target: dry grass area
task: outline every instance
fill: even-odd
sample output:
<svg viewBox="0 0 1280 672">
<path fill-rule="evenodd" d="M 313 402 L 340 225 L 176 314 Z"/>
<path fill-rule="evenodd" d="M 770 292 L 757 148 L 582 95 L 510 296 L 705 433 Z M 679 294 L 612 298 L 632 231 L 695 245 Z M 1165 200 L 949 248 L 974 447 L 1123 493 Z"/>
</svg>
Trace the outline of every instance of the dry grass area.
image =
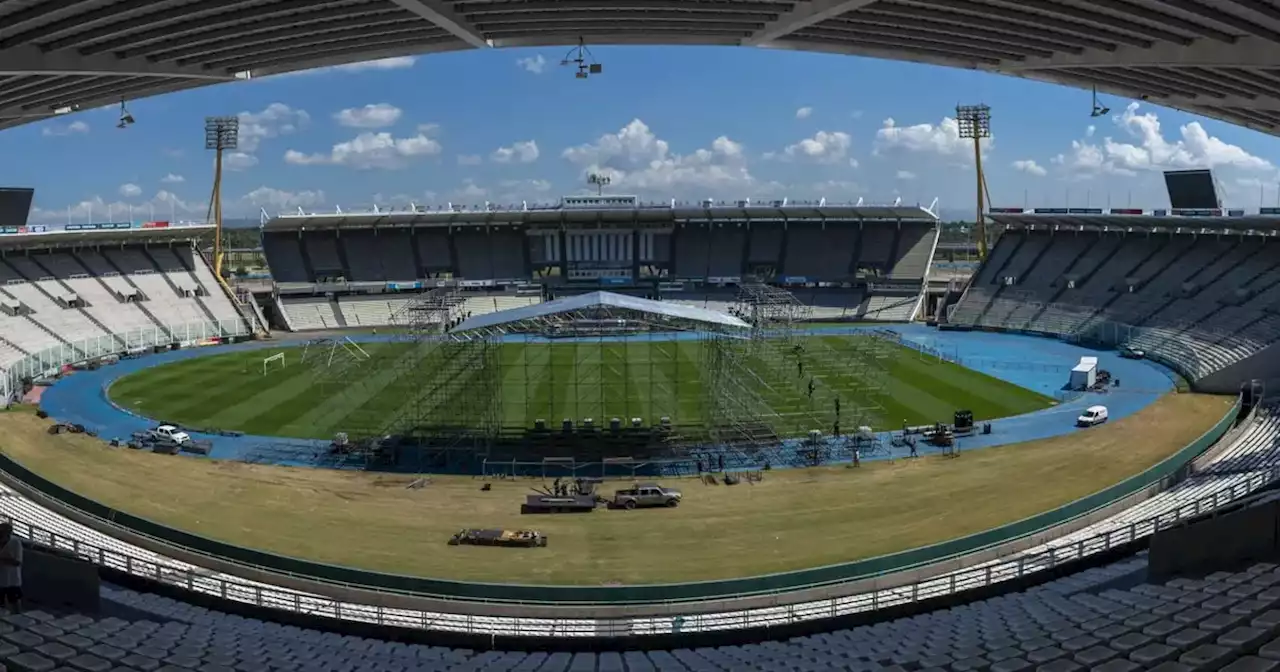
<svg viewBox="0 0 1280 672">
<path fill-rule="evenodd" d="M 1169 395 L 1130 418 L 1053 439 L 968 452 L 953 460 L 939 457 L 846 467 L 771 471 L 758 485 L 706 486 L 692 480 L 670 483 L 685 490 L 685 503 L 677 509 L 607 511 L 565 516 L 519 516 L 518 508 L 532 481 L 495 482 L 491 492 L 482 492 L 480 479 L 435 476 L 424 489 L 405 489 L 410 478 L 367 473 L 243 464 L 112 449 L 91 437 L 46 434 L 47 422 L 23 412 L 0 413 L 0 445 L 5 453 L 41 475 L 112 507 L 209 537 L 286 555 L 389 572 L 465 580 L 548 584 L 657 583 L 746 576 L 843 562 L 919 547 L 1018 520 L 1088 495 L 1149 467 L 1195 439 L 1220 419 L 1232 402 L 1223 396 Z M 550 535 L 549 549 L 447 547 L 446 539 L 460 527 L 532 527 Z"/>
</svg>

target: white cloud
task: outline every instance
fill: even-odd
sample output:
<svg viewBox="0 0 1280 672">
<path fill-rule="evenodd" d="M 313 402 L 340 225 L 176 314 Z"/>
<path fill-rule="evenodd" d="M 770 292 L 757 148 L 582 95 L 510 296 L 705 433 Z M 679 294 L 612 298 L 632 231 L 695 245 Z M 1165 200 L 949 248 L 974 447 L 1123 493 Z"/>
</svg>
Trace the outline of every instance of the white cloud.
<svg viewBox="0 0 1280 672">
<path fill-rule="evenodd" d="M 118 193 L 122 196 L 128 198 L 136 198 L 142 194 L 142 190 L 138 185 L 130 183 L 122 184 L 118 189 Z"/>
<path fill-rule="evenodd" d="M 239 119 L 238 149 L 243 152 L 254 154 L 262 140 L 293 134 L 308 124 L 311 118 L 306 111 L 292 108 L 286 104 L 277 102 L 269 105 L 260 112 L 242 112 L 238 115 Z"/>
<path fill-rule="evenodd" d="M 516 60 L 516 64 L 522 69 L 534 74 L 543 74 L 547 61 L 540 53 L 532 57 L 523 57 Z"/>
<path fill-rule="evenodd" d="M 1085 139 L 1073 141 L 1069 152 L 1054 156 L 1052 162 L 1079 176 L 1106 174 L 1130 176 L 1140 172 L 1198 168 L 1227 168 L 1251 171 L 1268 171 L 1276 169 L 1271 162 L 1251 154 L 1245 149 L 1209 135 L 1199 122 L 1193 121 L 1179 128 L 1180 139 L 1172 141 L 1164 137 L 1158 117 L 1154 112 L 1139 113 L 1140 103 L 1133 102 L 1119 115 L 1113 117 L 1112 121 L 1131 142 L 1119 141 L 1110 136 L 1104 136 L 1101 143 L 1090 142 L 1096 130 L 1091 125 L 1086 131 Z"/>
<path fill-rule="evenodd" d="M 922 123 L 910 126 L 899 126 L 893 118 L 885 119 L 881 128 L 877 130 L 874 143 L 876 155 L 892 151 L 904 151 L 914 153 L 930 153 L 946 157 L 954 156 L 971 161 L 973 149 L 972 139 L 960 139 L 958 121 L 949 117 L 944 117 L 939 124 Z M 985 138 L 982 143 L 984 153 L 989 150 L 994 138 Z"/>
<path fill-rule="evenodd" d="M 159 219 L 203 217 L 207 210 L 207 204 L 203 202 L 187 202 L 171 192 L 160 190 L 152 198 L 139 202 L 107 201 L 100 196 L 96 196 L 58 208 L 47 209 L 33 206 L 29 218 L 34 223 L 64 224 L 69 221 L 73 223 L 115 221 L 154 216 Z"/>
<path fill-rule="evenodd" d="M 425 123 L 417 125 L 417 132 L 424 135 L 432 136 L 438 133 L 440 129 L 440 125 L 437 123 Z"/>
<path fill-rule="evenodd" d="M 493 152 L 489 158 L 496 163 L 531 163 L 537 160 L 540 155 L 539 148 L 534 140 L 518 141 L 507 147 L 500 147 Z"/>
<path fill-rule="evenodd" d="M 1093 137 L 1096 131 L 1096 125 L 1090 125 L 1086 127 L 1085 138 L 1089 138 Z"/>
<path fill-rule="evenodd" d="M 489 194 L 489 190 L 477 185 L 472 179 L 466 179 L 459 188 L 452 192 L 450 196 L 450 201 L 457 200 L 466 201 L 486 198 Z"/>
<path fill-rule="evenodd" d="M 309 207 L 323 204 L 326 199 L 325 192 L 320 190 L 308 190 L 293 192 L 262 186 L 242 196 L 240 200 L 248 204 L 261 208 L 282 210 L 300 207 Z"/>
<path fill-rule="evenodd" d="M 753 188 L 757 194 L 761 185 L 748 171 L 742 145 L 724 136 L 714 139 L 710 148 L 699 149 L 687 154 L 674 153 L 667 142 L 657 137 L 641 119 L 635 119 L 615 133 L 603 135 L 594 142 L 566 148 L 561 157 L 582 168 L 582 177 L 594 173 L 611 177 L 612 187 L 670 197 L 677 195 L 705 195 L 708 190 L 720 194 L 744 194 L 746 188 Z"/>
<path fill-rule="evenodd" d="M 1013 162 L 1012 166 L 1015 170 L 1035 176 L 1045 176 L 1047 173 L 1046 169 L 1033 160 L 1028 159 L 1026 160 L 1018 160 Z"/>
<path fill-rule="evenodd" d="M 387 127 L 395 124 L 402 117 L 402 110 L 396 106 L 385 103 L 376 103 L 357 108 L 348 108 L 335 113 L 334 118 L 340 125 L 352 128 L 370 129 Z"/>
<path fill-rule="evenodd" d="M 841 162 L 846 159 L 852 143 L 851 136 L 847 133 L 836 131 L 832 132 L 824 131 L 818 131 L 813 137 L 804 139 L 783 149 L 783 157 L 790 159 L 804 159 L 819 163 L 832 164 Z"/>
<path fill-rule="evenodd" d="M 900 170 L 896 172 L 896 178 L 899 180 L 903 180 L 907 181 L 914 180 L 918 177 L 915 173 L 905 170 Z"/>
<path fill-rule="evenodd" d="M 255 155 L 244 152 L 237 151 L 224 154 L 223 161 L 224 168 L 231 171 L 242 171 L 251 168 L 259 163 L 258 159 Z"/>
<path fill-rule="evenodd" d="M 798 108 L 795 113 L 795 118 L 801 120 L 807 119 L 811 116 L 813 112 L 813 108 L 808 106 Z"/>
<path fill-rule="evenodd" d="M 472 154 L 470 155 L 457 155 L 457 162 L 459 166 L 473 166 L 481 164 L 483 162 L 483 158 L 479 155 Z"/>
<path fill-rule="evenodd" d="M 85 134 L 89 132 L 89 126 L 86 122 L 80 121 L 74 121 L 65 125 L 55 124 L 45 126 L 42 130 L 42 136 L 51 137 L 64 136 L 78 134 Z"/>
<path fill-rule="evenodd" d="M 339 71 L 346 72 L 362 72 L 372 70 L 394 70 L 412 67 L 416 61 L 416 57 L 410 56 L 401 56 L 336 66 L 332 69 Z"/>
<path fill-rule="evenodd" d="M 816 194 L 836 201 L 853 200 L 857 198 L 848 198 L 852 195 L 860 194 L 865 191 L 863 187 L 855 182 L 840 180 L 829 180 L 811 185 L 808 189 Z"/>
<path fill-rule="evenodd" d="M 170 173 L 163 177 L 160 181 L 166 184 L 179 184 L 185 182 L 185 178 L 181 175 Z M 224 164 L 226 158 L 224 155 Z"/>
<path fill-rule="evenodd" d="M 861 119 L 864 115 L 864 110 L 853 110 L 850 115 L 851 118 L 855 119 Z"/>
<path fill-rule="evenodd" d="M 391 70 L 403 69 L 412 67 L 416 61 L 416 56 L 401 56 L 360 62 L 341 65 L 317 68 L 309 70 L 285 73 L 275 76 L 284 77 L 302 75 L 318 75 L 332 73 L 358 73 L 370 71 Z"/>
<path fill-rule="evenodd" d="M 334 145 L 328 154 L 305 154 L 292 149 L 287 151 L 284 158 L 286 162 L 295 165 L 336 165 L 359 169 L 395 169 L 405 167 L 414 159 L 439 154 L 443 149 L 439 142 L 421 133 L 410 137 L 396 138 L 387 132 L 374 133 L 362 133 L 351 140 Z"/>
</svg>

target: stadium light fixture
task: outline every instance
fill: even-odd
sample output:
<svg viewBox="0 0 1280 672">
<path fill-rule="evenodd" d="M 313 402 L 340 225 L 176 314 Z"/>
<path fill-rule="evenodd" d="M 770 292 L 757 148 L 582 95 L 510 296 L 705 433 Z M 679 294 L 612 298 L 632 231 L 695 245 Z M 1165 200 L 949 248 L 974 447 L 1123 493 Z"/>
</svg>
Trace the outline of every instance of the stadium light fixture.
<svg viewBox="0 0 1280 672">
<path fill-rule="evenodd" d="M 1092 86 L 1092 106 L 1091 117 L 1096 118 L 1109 114 L 1111 109 L 1099 103 L 1097 94 L 1096 85 Z"/>
<path fill-rule="evenodd" d="M 603 69 L 601 64 L 595 61 L 593 54 L 586 46 L 584 40 L 580 37 L 578 41 L 578 45 L 569 51 L 561 62 L 561 66 L 576 65 L 575 79 L 588 79 L 590 75 L 597 75 L 602 74 Z"/>
<path fill-rule="evenodd" d="M 598 196 L 602 195 L 603 188 L 607 186 L 611 183 L 611 178 L 610 176 L 593 173 L 588 176 L 587 180 L 588 184 L 596 187 Z"/>
<path fill-rule="evenodd" d="M 956 115 L 959 138 L 973 139 L 976 179 L 978 246 L 980 259 L 985 261 L 987 254 L 987 245 L 985 223 L 985 207 L 984 198 L 986 190 L 985 178 L 983 173 L 980 142 L 984 139 L 991 137 L 991 116 L 989 106 L 984 104 L 956 106 Z"/>
<path fill-rule="evenodd" d="M 127 109 L 126 103 L 123 99 L 120 104 L 120 114 L 117 128 L 122 129 L 127 128 L 135 123 L 135 119 L 131 113 Z"/>
<path fill-rule="evenodd" d="M 214 265 L 215 277 L 219 282 L 226 283 L 221 274 L 222 266 L 222 220 L 221 187 L 224 151 L 238 149 L 239 118 L 235 116 L 206 117 L 205 124 L 205 149 L 215 151 L 215 169 L 214 182 L 207 217 L 213 220 L 215 227 L 214 250 Z"/>
</svg>

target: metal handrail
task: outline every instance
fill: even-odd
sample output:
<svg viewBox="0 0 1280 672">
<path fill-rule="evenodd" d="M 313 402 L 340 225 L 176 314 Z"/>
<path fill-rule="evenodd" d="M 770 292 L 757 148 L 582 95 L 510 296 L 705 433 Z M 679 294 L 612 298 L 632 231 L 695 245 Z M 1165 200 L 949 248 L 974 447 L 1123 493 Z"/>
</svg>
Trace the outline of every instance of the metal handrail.
<svg viewBox="0 0 1280 672">
<path fill-rule="evenodd" d="M 1280 467 L 1270 467 L 1198 499 L 1152 517 L 1063 546 L 1011 558 L 901 586 L 811 602 L 720 613 L 680 614 L 678 604 L 665 616 L 603 619 L 575 619 L 496 617 L 426 612 L 350 603 L 225 577 L 203 575 L 200 571 L 180 569 L 120 551 L 108 549 L 41 528 L 32 523 L 0 514 L 13 522 L 18 534 L 34 543 L 64 551 L 107 568 L 182 589 L 257 606 L 329 618 L 398 627 L 499 636 L 615 637 L 777 626 L 875 610 L 952 594 L 1020 578 L 1133 542 L 1177 522 L 1222 507 L 1268 485 L 1280 476 Z"/>
</svg>

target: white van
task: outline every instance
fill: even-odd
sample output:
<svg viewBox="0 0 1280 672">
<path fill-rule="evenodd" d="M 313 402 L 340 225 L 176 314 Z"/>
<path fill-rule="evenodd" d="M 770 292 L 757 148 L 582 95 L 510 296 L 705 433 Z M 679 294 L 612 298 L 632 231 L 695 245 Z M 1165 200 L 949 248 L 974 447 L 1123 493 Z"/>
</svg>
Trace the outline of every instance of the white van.
<svg viewBox="0 0 1280 672">
<path fill-rule="evenodd" d="M 1104 423 L 1108 418 L 1108 409 L 1104 406 L 1096 405 L 1088 408 L 1077 418 L 1076 427 L 1089 427 Z"/>
</svg>

